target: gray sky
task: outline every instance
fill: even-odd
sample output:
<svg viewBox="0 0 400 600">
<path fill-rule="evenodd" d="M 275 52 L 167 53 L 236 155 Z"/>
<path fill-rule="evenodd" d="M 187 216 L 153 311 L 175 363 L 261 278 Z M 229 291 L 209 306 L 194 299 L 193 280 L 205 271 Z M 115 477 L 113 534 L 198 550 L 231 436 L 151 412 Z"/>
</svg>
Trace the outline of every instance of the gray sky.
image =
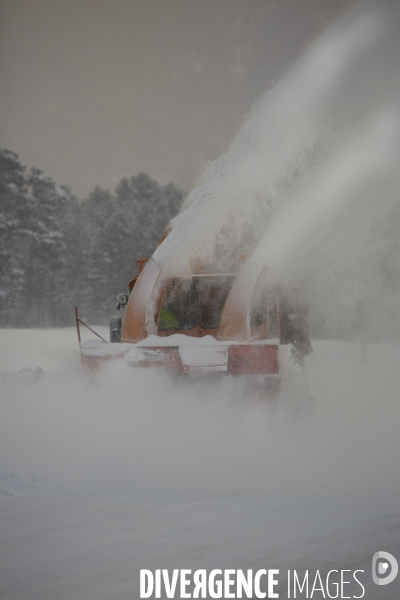
<svg viewBox="0 0 400 600">
<path fill-rule="evenodd" d="M 59 184 L 68 184 L 81 198 L 97 185 L 112 188 L 123 177 L 145 171 L 162 183 L 172 181 L 188 191 L 193 186 L 204 164 L 222 154 L 251 106 L 303 52 L 311 41 L 336 17 L 360 1 L 356 0 L 0 0 L 0 145 L 15 151 L 27 165 L 45 169 Z"/>
</svg>

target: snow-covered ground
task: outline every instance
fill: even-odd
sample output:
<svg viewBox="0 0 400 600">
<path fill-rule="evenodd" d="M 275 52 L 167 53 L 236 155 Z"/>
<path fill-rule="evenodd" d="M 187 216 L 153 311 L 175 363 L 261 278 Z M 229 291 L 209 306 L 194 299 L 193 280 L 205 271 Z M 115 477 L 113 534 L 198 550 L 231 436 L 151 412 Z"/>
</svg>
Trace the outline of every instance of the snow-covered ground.
<svg viewBox="0 0 400 600">
<path fill-rule="evenodd" d="M 371 578 L 371 555 L 380 550 L 391 552 L 400 562 L 400 468 L 399 464 L 400 370 L 400 345 L 369 345 L 365 354 L 357 344 L 314 340 L 314 354 L 305 361 L 315 406 L 298 407 L 293 400 L 293 380 L 288 372 L 281 405 L 277 410 L 243 396 L 238 380 L 227 378 L 205 382 L 172 381 L 165 373 L 124 369 L 116 363 L 96 375 L 81 372 L 75 330 L 60 330 L 2 330 L 0 334 L 0 489 L 0 598 L 34 600 L 139 599 L 139 569 L 208 568 L 280 568 L 280 598 L 286 598 L 285 570 L 319 569 L 323 575 L 331 569 L 364 569 L 365 599 L 400 598 L 400 577 L 388 586 L 375 586 Z M 24 367 L 43 369 L 43 375 L 32 382 L 23 374 L 11 376 Z M 349 597 L 361 595 L 361 587 L 348 585 L 344 592 Z"/>
</svg>

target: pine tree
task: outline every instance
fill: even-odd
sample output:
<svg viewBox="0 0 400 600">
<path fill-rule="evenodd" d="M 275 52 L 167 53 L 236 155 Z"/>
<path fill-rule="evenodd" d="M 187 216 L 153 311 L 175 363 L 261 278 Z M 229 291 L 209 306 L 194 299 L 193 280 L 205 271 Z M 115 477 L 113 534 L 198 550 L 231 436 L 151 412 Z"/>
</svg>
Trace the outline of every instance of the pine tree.
<svg viewBox="0 0 400 600">
<path fill-rule="evenodd" d="M 25 167 L 19 160 L 16 154 L 4 148 L 0 148 L 0 312 L 3 324 L 7 326 L 18 325 L 22 316 L 27 277 L 24 255 L 24 246 L 20 239 L 20 233 L 25 223 L 27 217 L 29 200 L 27 189 L 27 182 L 25 174 Z"/>
</svg>

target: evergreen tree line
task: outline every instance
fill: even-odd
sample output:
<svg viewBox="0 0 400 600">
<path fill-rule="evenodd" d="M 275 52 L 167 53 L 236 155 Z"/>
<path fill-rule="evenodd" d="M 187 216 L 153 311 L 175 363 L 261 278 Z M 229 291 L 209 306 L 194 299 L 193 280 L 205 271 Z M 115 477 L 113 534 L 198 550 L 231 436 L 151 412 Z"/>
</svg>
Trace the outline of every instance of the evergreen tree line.
<svg viewBox="0 0 400 600">
<path fill-rule="evenodd" d="M 107 324 L 110 314 L 114 313 L 117 293 L 128 292 L 127 284 L 138 271 L 134 258 L 148 257 L 152 254 L 169 221 L 178 212 L 184 194 L 172 184 L 161 186 L 144 173 L 122 179 L 113 193 L 96 187 L 85 200 L 79 201 L 67 186 L 59 186 L 43 171 L 33 168 L 29 170 L 12 151 L 0 148 L 0 325 L 4 327 L 32 327 L 72 325 L 74 321 L 74 306 L 79 306 L 81 314 L 90 322 Z"/>
</svg>

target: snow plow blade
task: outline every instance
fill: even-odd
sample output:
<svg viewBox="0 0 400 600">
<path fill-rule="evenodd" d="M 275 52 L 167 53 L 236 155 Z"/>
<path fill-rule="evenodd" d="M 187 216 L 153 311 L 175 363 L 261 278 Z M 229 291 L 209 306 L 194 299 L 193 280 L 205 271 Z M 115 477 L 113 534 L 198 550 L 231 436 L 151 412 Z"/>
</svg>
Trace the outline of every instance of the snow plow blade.
<svg viewBox="0 0 400 600">
<path fill-rule="evenodd" d="M 129 353 L 128 362 L 131 366 L 174 368 L 181 373 L 194 372 L 228 372 L 232 374 L 272 374 L 277 375 L 279 371 L 278 356 L 278 345 L 264 345 L 252 346 L 244 344 L 240 345 L 212 345 L 208 346 L 202 345 L 194 345 L 171 347 L 147 347 L 143 346 L 134 348 Z"/>
<path fill-rule="evenodd" d="M 95 368 L 111 360 L 123 359 L 128 366 L 135 367 L 172 369 L 180 373 L 201 372 L 226 372 L 235 375 L 246 375 L 257 374 L 278 376 L 279 372 L 278 352 L 279 348 L 278 344 L 223 344 L 215 343 L 211 344 L 195 343 L 197 339 L 189 338 L 191 343 L 187 344 L 175 345 L 109 344 L 98 342 L 94 339 L 81 345 L 82 364 L 91 368 Z"/>
</svg>

